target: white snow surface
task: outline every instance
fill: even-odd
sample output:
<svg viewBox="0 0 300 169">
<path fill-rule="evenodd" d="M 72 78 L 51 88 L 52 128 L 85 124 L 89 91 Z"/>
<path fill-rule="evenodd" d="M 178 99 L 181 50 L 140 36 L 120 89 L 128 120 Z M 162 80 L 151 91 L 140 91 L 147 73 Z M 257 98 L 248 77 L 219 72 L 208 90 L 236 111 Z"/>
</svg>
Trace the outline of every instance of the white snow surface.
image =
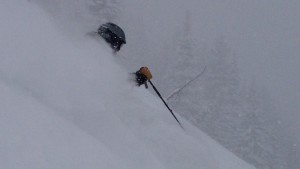
<svg viewBox="0 0 300 169">
<path fill-rule="evenodd" d="M 128 81 L 128 72 L 138 69 L 126 70 L 118 61 L 118 56 L 113 55 L 109 47 L 100 39 L 89 37 L 83 33 L 70 35 L 59 28 L 51 16 L 34 3 L 28 1 L 12 0 L 2 0 L 0 4 L 0 55 L 1 59 L 0 68 L 0 169 L 127 169 L 253 169 L 253 167 L 244 162 L 223 148 L 213 140 L 181 118 L 179 118 L 186 130 L 181 129 L 158 97 L 152 94 L 143 87 L 138 88 Z"/>
</svg>

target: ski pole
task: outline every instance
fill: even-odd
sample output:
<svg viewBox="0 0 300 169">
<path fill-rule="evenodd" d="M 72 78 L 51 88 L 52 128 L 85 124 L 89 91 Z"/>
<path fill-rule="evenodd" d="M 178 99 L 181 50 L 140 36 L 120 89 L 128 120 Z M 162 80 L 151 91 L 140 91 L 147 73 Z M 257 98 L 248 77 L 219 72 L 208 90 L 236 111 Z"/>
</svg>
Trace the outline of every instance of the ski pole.
<svg viewBox="0 0 300 169">
<path fill-rule="evenodd" d="M 158 90 L 156 88 L 150 80 L 148 80 L 149 82 L 152 86 L 155 91 L 160 98 L 171 113 L 182 129 L 185 129 L 183 127 L 173 112 L 169 107 L 165 101 L 162 97 Z"/>
</svg>

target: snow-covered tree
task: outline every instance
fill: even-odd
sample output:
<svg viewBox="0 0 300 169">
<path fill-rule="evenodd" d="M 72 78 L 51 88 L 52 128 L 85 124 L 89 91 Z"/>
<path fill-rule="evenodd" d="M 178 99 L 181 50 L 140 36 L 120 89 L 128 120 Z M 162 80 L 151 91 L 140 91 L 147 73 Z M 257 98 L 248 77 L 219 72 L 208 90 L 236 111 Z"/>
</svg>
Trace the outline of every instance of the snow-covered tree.
<svg viewBox="0 0 300 169">
<path fill-rule="evenodd" d="M 186 83 L 193 79 L 201 72 L 204 67 L 204 62 L 203 55 L 197 50 L 200 48 L 197 44 L 197 39 L 193 36 L 191 16 L 189 11 L 187 11 L 182 26 L 181 24 L 181 29 L 178 30 L 175 36 L 172 41 L 174 46 L 169 49 L 165 49 L 169 51 L 168 52 L 168 59 L 167 57 L 168 62 L 165 66 L 167 69 L 166 73 L 167 77 L 165 78 L 169 79 L 168 88 L 168 92 L 167 96 L 171 94 L 176 90 L 183 87 Z M 176 99 L 185 98 L 180 96 L 184 94 L 180 92 L 169 101 L 174 102 Z"/>
<path fill-rule="evenodd" d="M 177 40 L 175 40 L 176 47 L 175 50 L 175 56 L 173 60 L 171 61 L 174 69 L 177 70 L 176 73 L 171 74 L 174 75 L 173 79 L 177 86 L 181 86 L 194 77 L 195 77 L 201 68 L 201 65 L 199 65 L 201 59 L 197 52 L 196 47 L 197 49 L 196 40 L 193 36 L 192 29 L 191 17 L 189 12 L 187 12 L 185 18 L 184 25 L 183 23 L 182 31 L 181 29 L 179 34 L 178 32 Z"/>
<path fill-rule="evenodd" d="M 212 135 L 218 135 L 219 138 L 225 137 L 226 133 L 224 130 L 231 125 L 236 118 L 238 118 L 238 113 L 239 105 L 238 100 L 239 82 L 239 78 L 235 56 L 228 44 L 227 44 L 223 38 L 218 38 L 215 43 L 215 48 L 211 52 L 207 60 L 207 71 L 205 75 L 201 85 L 204 90 L 200 94 L 202 102 L 201 104 L 203 108 L 199 113 L 200 116 L 198 117 L 201 122 L 200 126 L 201 126 L 208 132 Z"/>
<path fill-rule="evenodd" d="M 241 125 L 239 126 L 243 132 L 241 134 L 239 139 L 239 143 L 234 150 L 234 152 L 250 163 L 254 165 L 260 169 L 265 169 L 282 168 L 279 164 L 282 159 L 280 155 L 284 150 L 282 149 L 281 132 L 280 133 L 281 127 L 279 123 L 274 110 L 270 103 L 270 99 L 267 94 L 265 89 L 259 89 L 254 82 L 250 87 L 250 88 L 247 92 L 244 100 L 244 104 L 243 115 L 241 118 Z"/>
<path fill-rule="evenodd" d="M 259 168 L 269 168 L 267 164 L 265 163 L 268 157 L 271 156 L 273 149 L 272 147 L 267 148 L 265 144 L 266 144 L 267 139 L 269 133 L 266 132 L 264 125 L 267 119 L 263 116 L 264 112 L 263 107 L 264 107 L 262 98 L 258 96 L 258 91 L 252 86 L 250 89 L 249 93 L 246 98 L 246 102 L 247 104 L 245 108 L 245 114 L 243 126 L 244 130 L 244 134 L 242 138 L 240 148 L 241 153 L 245 159 L 253 164 Z"/>
</svg>

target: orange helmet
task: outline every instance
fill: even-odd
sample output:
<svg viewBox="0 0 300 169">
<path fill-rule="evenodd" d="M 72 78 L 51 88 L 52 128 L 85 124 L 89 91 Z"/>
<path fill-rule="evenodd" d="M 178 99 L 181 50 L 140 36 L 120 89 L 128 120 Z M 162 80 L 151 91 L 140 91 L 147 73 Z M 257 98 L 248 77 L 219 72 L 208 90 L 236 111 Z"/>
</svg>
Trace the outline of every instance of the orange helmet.
<svg viewBox="0 0 300 169">
<path fill-rule="evenodd" d="M 141 71 L 139 72 L 147 77 L 147 81 L 148 80 L 152 79 L 152 75 L 149 69 L 147 68 L 149 67 L 141 67 L 139 71 Z"/>
</svg>

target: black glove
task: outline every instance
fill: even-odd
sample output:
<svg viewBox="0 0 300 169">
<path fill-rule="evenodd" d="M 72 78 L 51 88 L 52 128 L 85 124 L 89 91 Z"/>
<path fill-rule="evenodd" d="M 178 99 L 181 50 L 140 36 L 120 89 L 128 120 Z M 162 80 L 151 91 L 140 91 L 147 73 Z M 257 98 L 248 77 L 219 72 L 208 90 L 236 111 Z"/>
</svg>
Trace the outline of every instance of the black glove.
<svg viewBox="0 0 300 169">
<path fill-rule="evenodd" d="M 148 87 L 146 83 L 147 81 L 147 77 L 143 74 L 140 73 L 140 71 L 138 71 L 135 73 L 136 77 L 136 81 L 138 86 L 140 86 L 144 84 L 145 84 L 146 88 Z"/>
</svg>

